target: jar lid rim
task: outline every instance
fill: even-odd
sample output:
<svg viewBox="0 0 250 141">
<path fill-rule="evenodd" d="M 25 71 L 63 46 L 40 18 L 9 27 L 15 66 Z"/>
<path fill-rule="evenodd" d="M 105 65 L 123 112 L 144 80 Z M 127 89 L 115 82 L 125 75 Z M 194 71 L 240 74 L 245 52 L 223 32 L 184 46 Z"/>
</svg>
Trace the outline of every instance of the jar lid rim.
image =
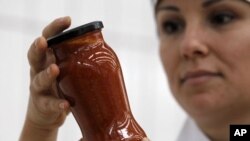
<svg viewBox="0 0 250 141">
<path fill-rule="evenodd" d="M 100 29 L 104 27 L 102 21 L 94 21 L 89 23 L 88 23 L 74 28 L 63 32 L 49 38 L 47 40 L 48 47 L 50 47 L 52 45 L 57 44 L 65 40 L 73 38 L 87 33 L 92 31 Z"/>
</svg>

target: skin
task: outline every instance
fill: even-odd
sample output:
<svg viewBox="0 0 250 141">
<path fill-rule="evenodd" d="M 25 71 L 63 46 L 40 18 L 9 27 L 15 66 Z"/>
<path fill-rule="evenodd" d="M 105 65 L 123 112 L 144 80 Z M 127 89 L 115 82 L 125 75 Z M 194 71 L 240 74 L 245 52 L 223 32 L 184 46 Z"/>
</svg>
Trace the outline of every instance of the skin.
<svg viewBox="0 0 250 141">
<path fill-rule="evenodd" d="M 243 0 L 193 0 L 192 2 L 185 0 L 161 0 L 156 7 L 156 19 L 158 32 L 160 43 L 160 56 L 169 82 L 170 88 L 176 100 L 183 108 L 196 122 L 201 129 L 213 141 L 229 141 L 229 124 L 248 124 L 250 121 L 250 91 L 249 87 L 250 77 L 250 54 L 249 56 L 250 48 L 250 3 Z"/>
<path fill-rule="evenodd" d="M 65 17 L 63 18 L 57 19 L 43 29 L 42 36 L 37 38 L 32 44 L 28 52 L 28 58 L 30 66 L 30 95 L 27 113 L 25 123 L 19 141 L 40 141 L 55 141 L 57 137 L 58 128 L 62 125 L 66 117 L 69 112 L 69 103 L 65 100 L 57 98 L 57 91 L 55 87 L 55 82 L 56 78 L 59 74 L 59 68 L 55 63 L 55 59 L 53 55 L 51 50 L 47 48 L 47 43 L 46 39 L 61 32 L 70 26 L 70 17 Z"/>
<path fill-rule="evenodd" d="M 69 102 L 65 100 L 58 97 L 57 90 L 55 86 L 56 79 L 60 72 L 58 67 L 55 63 L 55 58 L 51 50 L 48 48 L 46 39 L 59 33 L 66 29 L 70 26 L 71 22 L 70 17 L 62 17 L 55 20 L 48 25 L 43 29 L 42 36 L 37 38 L 32 44 L 28 52 L 28 58 L 30 66 L 30 94 L 28 108 L 24 125 L 19 141 L 56 141 L 59 128 L 62 126 L 69 112 Z M 145 138 L 141 141 L 150 141 Z M 85 139 L 81 139 L 81 141 L 88 141 Z"/>
</svg>

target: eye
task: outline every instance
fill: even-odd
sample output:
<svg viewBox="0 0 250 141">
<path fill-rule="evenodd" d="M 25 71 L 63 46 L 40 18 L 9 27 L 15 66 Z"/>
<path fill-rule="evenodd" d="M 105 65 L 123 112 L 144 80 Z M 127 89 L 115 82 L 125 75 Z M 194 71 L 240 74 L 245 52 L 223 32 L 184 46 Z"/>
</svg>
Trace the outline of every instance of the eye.
<svg viewBox="0 0 250 141">
<path fill-rule="evenodd" d="M 174 34 L 180 32 L 183 27 L 183 24 L 179 21 L 172 20 L 168 20 L 168 21 L 163 22 L 162 27 L 163 32 L 167 34 Z"/>
<path fill-rule="evenodd" d="M 210 18 L 211 23 L 214 25 L 219 26 L 227 24 L 233 21 L 235 18 L 234 14 L 230 12 L 221 12 L 213 14 L 212 15 Z"/>
</svg>

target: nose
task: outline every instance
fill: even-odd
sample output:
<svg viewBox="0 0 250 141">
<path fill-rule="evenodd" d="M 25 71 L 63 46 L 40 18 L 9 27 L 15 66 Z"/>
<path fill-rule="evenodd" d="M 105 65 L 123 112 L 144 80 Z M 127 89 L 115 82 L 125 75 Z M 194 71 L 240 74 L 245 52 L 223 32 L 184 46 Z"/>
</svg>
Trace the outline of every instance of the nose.
<svg viewBox="0 0 250 141">
<path fill-rule="evenodd" d="M 197 27 L 193 27 L 195 28 L 191 28 L 187 29 L 182 39 L 180 47 L 180 53 L 183 58 L 188 59 L 194 59 L 198 57 L 205 57 L 209 52 L 209 47 L 206 43 L 206 34 L 204 30 L 201 29 L 203 28 L 198 29 Z"/>
</svg>

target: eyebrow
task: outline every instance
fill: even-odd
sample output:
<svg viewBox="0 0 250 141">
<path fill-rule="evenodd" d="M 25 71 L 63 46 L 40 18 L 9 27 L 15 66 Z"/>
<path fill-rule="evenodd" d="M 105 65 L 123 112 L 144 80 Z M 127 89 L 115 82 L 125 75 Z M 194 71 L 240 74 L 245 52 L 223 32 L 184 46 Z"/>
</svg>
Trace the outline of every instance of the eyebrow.
<svg viewBox="0 0 250 141">
<path fill-rule="evenodd" d="M 204 7 L 208 7 L 220 2 L 225 1 L 223 0 L 207 0 L 201 5 Z"/>
<path fill-rule="evenodd" d="M 173 5 L 169 5 L 165 6 L 157 6 L 156 5 L 155 10 L 156 15 L 159 11 L 164 10 L 176 12 L 180 12 L 181 10 L 177 7 Z M 204 0 L 203 4 L 202 2 L 202 7 L 206 8 L 218 3 L 225 1 L 226 0 Z M 250 5 L 250 0 L 237 0 L 237 1 L 246 3 Z"/>
<path fill-rule="evenodd" d="M 164 10 L 176 12 L 180 12 L 180 9 L 177 7 L 172 5 L 168 5 L 166 6 L 162 6 L 156 7 L 155 12 L 156 13 L 162 10 Z"/>
<path fill-rule="evenodd" d="M 208 7 L 220 2 L 224 1 L 226 0 L 207 0 L 201 5 L 205 8 Z M 239 2 L 243 2 L 249 4 L 250 4 L 250 0 L 235 0 Z"/>
</svg>

